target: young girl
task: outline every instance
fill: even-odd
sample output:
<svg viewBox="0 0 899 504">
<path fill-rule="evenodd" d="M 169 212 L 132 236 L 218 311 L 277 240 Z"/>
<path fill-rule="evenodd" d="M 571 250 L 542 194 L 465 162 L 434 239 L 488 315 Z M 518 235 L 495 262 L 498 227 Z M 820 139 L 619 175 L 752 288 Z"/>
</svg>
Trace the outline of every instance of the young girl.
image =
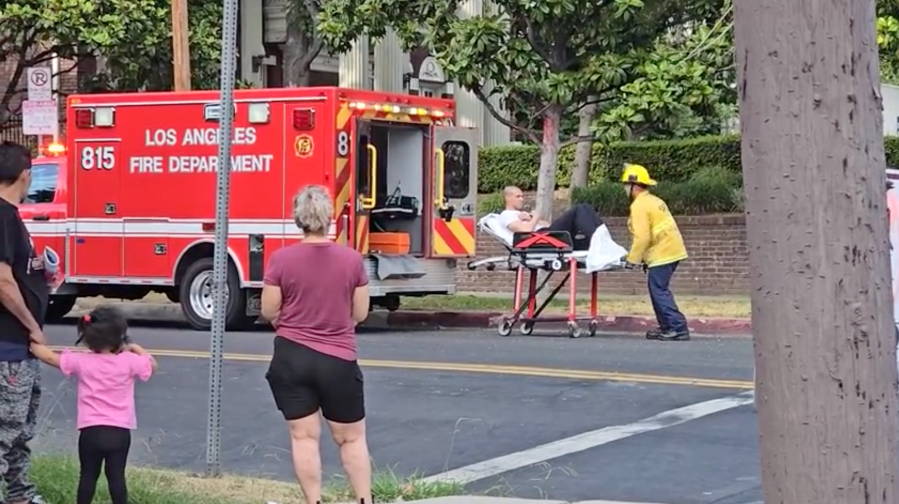
<svg viewBox="0 0 899 504">
<path fill-rule="evenodd" d="M 154 358 L 141 347 L 128 341 L 126 319 L 116 308 L 106 306 L 98 308 L 78 320 L 78 344 L 83 342 L 91 352 L 74 352 L 66 350 L 60 354 L 43 345 L 31 344 L 31 352 L 46 364 L 59 368 L 65 376 L 77 376 L 77 428 L 80 432 L 78 447 L 80 466 L 80 479 L 77 492 L 77 504 L 91 504 L 101 469 L 104 463 L 112 504 L 127 504 L 127 490 L 125 478 L 125 468 L 131 442 L 131 430 L 136 427 L 134 396 L 135 377 L 146 382 L 157 366 Z"/>
</svg>

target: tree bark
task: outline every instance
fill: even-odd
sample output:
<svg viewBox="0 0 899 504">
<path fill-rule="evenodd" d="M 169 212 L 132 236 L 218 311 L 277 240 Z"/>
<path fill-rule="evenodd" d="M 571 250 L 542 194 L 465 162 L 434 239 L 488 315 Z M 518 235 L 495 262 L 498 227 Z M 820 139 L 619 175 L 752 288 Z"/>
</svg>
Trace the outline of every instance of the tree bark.
<svg viewBox="0 0 899 504">
<path fill-rule="evenodd" d="M 287 33 L 287 37 L 284 47 L 284 81 L 288 87 L 307 87 L 310 82 L 311 72 L 309 66 L 306 62 L 307 58 L 305 57 L 310 49 L 309 37 L 304 32 L 301 25 L 295 21 L 288 22 Z"/>
<path fill-rule="evenodd" d="M 897 370 L 890 285 L 885 186 L 885 168 L 874 0 L 786 2 L 782 0 L 734 1 L 743 165 L 752 292 L 752 325 L 755 336 L 756 381 L 762 478 L 766 504 L 893 504 L 899 502 L 897 443 Z"/>
<path fill-rule="evenodd" d="M 543 126 L 540 163 L 538 177 L 535 214 L 543 219 L 551 220 L 554 201 L 554 194 L 560 142 L 559 138 L 562 112 L 562 106 L 552 105 L 543 113 Z"/>
<path fill-rule="evenodd" d="M 576 147 L 574 165 L 572 168 L 570 187 L 586 187 L 589 177 L 589 171 L 591 166 L 592 156 L 593 142 L 579 142 Z M 583 107 L 579 112 L 579 119 L 578 136 L 583 137 L 591 134 L 591 127 L 597 111 L 597 104 L 590 104 Z M 587 101 L 593 101 L 597 98 L 591 95 Z"/>
</svg>

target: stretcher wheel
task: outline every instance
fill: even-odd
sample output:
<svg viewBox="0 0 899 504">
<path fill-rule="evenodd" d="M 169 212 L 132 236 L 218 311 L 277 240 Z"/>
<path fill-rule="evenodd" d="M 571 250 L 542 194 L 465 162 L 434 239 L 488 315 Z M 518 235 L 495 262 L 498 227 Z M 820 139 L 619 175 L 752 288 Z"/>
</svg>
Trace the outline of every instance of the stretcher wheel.
<svg viewBox="0 0 899 504">
<path fill-rule="evenodd" d="M 502 321 L 498 326 L 497 330 L 499 335 L 505 337 L 510 335 L 512 331 L 512 325 L 513 325 L 511 321 Z"/>
<path fill-rule="evenodd" d="M 578 338 L 581 336 L 582 332 L 580 328 L 576 322 L 568 322 L 567 326 L 568 332 L 570 338 Z"/>
<path fill-rule="evenodd" d="M 494 271 L 496 268 L 496 264 L 492 263 L 490 263 L 486 266 L 486 270 L 489 271 Z"/>
<path fill-rule="evenodd" d="M 597 336 L 596 335 L 598 331 L 598 321 L 596 320 L 592 320 L 589 322 L 588 329 L 588 335 L 591 337 Z"/>
<path fill-rule="evenodd" d="M 473 271 L 477 269 L 477 267 L 474 261 L 472 261 L 467 263 L 467 269 L 471 271 Z"/>
<path fill-rule="evenodd" d="M 532 335 L 534 328 L 534 322 L 524 322 L 519 326 L 519 330 L 522 335 L 527 336 Z"/>
<path fill-rule="evenodd" d="M 553 259 L 550 264 L 550 268 L 554 271 L 561 271 L 563 264 L 561 260 L 559 259 Z"/>
</svg>

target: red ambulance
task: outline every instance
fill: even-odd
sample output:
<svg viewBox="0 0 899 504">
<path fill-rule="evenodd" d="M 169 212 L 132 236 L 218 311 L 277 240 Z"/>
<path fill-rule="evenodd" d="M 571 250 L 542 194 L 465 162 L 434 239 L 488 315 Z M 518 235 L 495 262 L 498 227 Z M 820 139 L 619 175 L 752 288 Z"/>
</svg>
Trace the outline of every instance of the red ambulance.
<svg viewBox="0 0 899 504">
<path fill-rule="evenodd" d="M 301 240 L 290 209 L 293 195 L 305 184 L 323 184 L 331 189 L 335 202 L 332 238 L 365 255 L 374 305 L 398 309 L 400 297 L 455 293 L 457 259 L 474 256 L 477 185 L 477 131 L 454 126 L 455 108 L 453 100 L 328 87 L 237 90 L 235 96 L 232 142 L 229 217 L 228 327 L 235 328 L 256 321 L 266 258 L 277 249 Z M 163 293 L 172 301 L 181 304 L 185 317 L 195 329 L 209 328 L 212 314 L 212 263 L 215 221 L 219 105 L 217 91 L 74 95 L 67 102 L 67 136 L 64 156 L 59 149 L 33 162 L 35 186 L 22 213 L 38 247 L 51 246 L 60 256 L 64 282 L 55 290 L 49 318 L 59 318 L 69 312 L 78 297 L 95 296 L 139 300 L 151 292 Z"/>
</svg>

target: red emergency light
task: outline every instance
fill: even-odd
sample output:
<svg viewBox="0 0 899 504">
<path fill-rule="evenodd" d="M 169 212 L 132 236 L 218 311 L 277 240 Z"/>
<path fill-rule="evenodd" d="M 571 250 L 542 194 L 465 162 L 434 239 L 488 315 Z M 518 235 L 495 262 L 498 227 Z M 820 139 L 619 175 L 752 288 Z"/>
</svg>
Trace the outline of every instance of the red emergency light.
<svg viewBox="0 0 899 504">
<path fill-rule="evenodd" d="M 309 131 L 314 129 L 315 125 L 315 114 L 314 109 L 305 108 L 293 109 L 293 127 L 299 131 Z"/>
<path fill-rule="evenodd" d="M 96 127 L 113 127 L 115 123 L 115 107 L 98 107 L 96 108 L 80 108 L 75 110 L 75 124 L 77 128 L 84 129 L 88 129 Z"/>
<path fill-rule="evenodd" d="M 92 109 L 75 109 L 75 124 L 77 128 L 86 129 L 92 128 L 94 125 L 94 113 Z"/>
</svg>

